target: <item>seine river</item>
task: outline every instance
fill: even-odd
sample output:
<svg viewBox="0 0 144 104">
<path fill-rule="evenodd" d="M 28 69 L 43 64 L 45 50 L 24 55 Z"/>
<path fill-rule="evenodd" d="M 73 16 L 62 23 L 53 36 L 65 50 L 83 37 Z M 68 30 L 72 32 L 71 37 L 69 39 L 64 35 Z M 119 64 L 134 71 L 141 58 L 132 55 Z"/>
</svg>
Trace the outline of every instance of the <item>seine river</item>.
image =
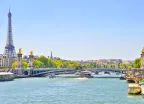
<svg viewBox="0 0 144 104">
<path fill-rule="evenodd" d="M 125 81 L 117 79 L 103 79 L 93 78 L 84 80 L 72 78 L 57 78 L 53 79 L 45 78 L 26 78 L 24 79 L 15 79 L 14 81 L 6 82 L 1 82 L 0 85 L 0 104 L 144 104 L 144 99 L 140 96 L 129 96 L 127 93 L 127 87 L 128 87 Z"/>
</svg>

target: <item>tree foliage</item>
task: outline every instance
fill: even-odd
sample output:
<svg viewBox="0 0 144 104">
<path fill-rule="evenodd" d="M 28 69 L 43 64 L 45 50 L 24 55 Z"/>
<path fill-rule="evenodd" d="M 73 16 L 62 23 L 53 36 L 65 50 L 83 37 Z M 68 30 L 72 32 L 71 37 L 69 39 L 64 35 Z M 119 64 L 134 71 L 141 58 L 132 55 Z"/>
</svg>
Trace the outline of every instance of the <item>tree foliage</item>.
<svg viewBox="0 0 144 104">
<path fill-rule="evenodd" d="M 42 62 L 38 60 L 34 60 L 33 63 L 34 68 L 42 68 L 44 66 L 44 62 L 43 64 Z"/>
<path fill-rule="evenodd" d="M 55 63 L 57 69 L 58 68 L 64 68 L 65 67 L 63 61 L 59 59 L 57 60 L 52 61 Z"/>
<path fill-rule="evenodd" d="M 47 58 L 44 56 L 40 56 L 37 60 L 43 63 L 44 65 L 44 67 L 48 67 L 48 58 Z"/>
<path fill-rule="evenodd" d="M 121 63 L 117 64 L 111 63 L 100 64 L 92 63 L 88 62 L 84 63 L 81 64 L 80 62 L 65 60 L 58 59 L 54 60 L 52 60 L 44 56 L 41 56 L 35 60 L 33 60 L 33 64 L 34 68 L 75 68 L 79 70 L 79 69 L 86 68 L 113 68 L 130 69 L 134 67 L 135 68 L 140 68 L 141 66 L 141 58 L 138 58 L 134 60 L 134 64 L 132 63 Z M 22 66 L 23 68 L 27 68 L 28 67 L 28 63 L 23 60 L 22 61 Z M 16 68 L 17 64 L 17 61 L 15 61 L 14 63 L 13 61 L 12 68 Z"/>
<path fill-rule="evenodd" d="M 22 68 L 27 68 L 28 67 L 28 63 L 26 61 L 22 60 Z M 14 61 L 12 65 L 12 68 L 16 68 L 18 63 L 18 61 Z"/>
<path fill-rule="evenodd" d="M 53 62 L 55 61 L 50 60 L 49 58 L 48 61 L 48 67 L 52 68 L 56 68 L 56 66 L 57 68 L 56 63 Z"/>
<path fill-rule="evenodd" d="M 136 58 L 134 61 L 134 68 L 140 68 L 141 66 L 141 58 Z"/>
</svg>

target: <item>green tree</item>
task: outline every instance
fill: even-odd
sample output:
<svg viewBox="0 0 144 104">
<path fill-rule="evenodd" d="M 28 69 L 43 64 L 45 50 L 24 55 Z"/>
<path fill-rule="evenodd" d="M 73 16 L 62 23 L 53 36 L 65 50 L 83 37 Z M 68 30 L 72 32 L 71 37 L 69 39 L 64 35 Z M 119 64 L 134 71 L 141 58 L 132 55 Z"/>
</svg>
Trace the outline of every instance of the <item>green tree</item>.
<svg viewBox="0 0 144 104">
<path fill-rule="evenodd" d="M 44 65 L 44 67 L 48 67 L 48 58 L 47 58 L 44 56 L 40 56 L 37 60 L 41 61 Z"/>
<path fill-rule="evenodd" d="M 35 68 L 42 68 L 44 65 L 41 61 L 37 60 L 33 60 L 34 69 Z"/>
<path fill-rule="evenodd" d="M 113 69 L 117 67 L 117 65 L 115 64 L 113 64 L 111 65 Z"/>
<path fill-rule="evenodd" d="M 22 68 L 27 68 L 28 67 L 28 63 L 26 61 L 22 60 Z M 12 68 L 16 68 L 17 66 L 18 61 L 14 61 L 12 64 Z"/>
<path fill-rule="evenodd" d="M 61 60 L 55 60 L 53 61 L 56 66 L 56 68 L 63 68 L 64 66 L 63 61 Z"/>
<path fill-rule="evenodd" d="M 57 67 L 55 63 L 53 62 L 55 61 L 51 61 L 53 60 L 48 59 L 48 67 L 55 68 Z"/>
<path fill-rule="evenodd" d="M 91 64 L 89 63 L 85 63 L 83 67 L 86 68 L 91 68 Z"/>
<path fill-rule="evenodd" d="M 141 58 L 136 58 L 134 61 L 134 68 L 140 68 L 141 66 Z"/>
<path fill-rule="evenodd" d="M 125 69 L 126 67 L 127 66 L 123 63 L 121 63 L 120 66 L 121 69 Z"/>
<path fill-rule="evenodd" d="M 132 67 L 132 64 L 128 64 L 127 67 L 129 69 L 133 68 Z"/>
<path fill-rule="evenodd" d="M 101 68 L 101 64 L 97 64 L 96 66 L 97 68 Z"/>
<path fill-rule="evenodd" d="M 91 63 L 91 68 L 96 68 L 96 63 Z"/>
</svg>

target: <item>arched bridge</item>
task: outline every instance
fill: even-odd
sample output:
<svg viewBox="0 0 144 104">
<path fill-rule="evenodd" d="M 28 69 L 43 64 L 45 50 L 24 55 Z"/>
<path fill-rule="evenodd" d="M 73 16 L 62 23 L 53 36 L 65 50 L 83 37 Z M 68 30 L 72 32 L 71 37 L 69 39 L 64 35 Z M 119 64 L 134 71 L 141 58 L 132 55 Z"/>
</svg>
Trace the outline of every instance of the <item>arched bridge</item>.
<svg viewBox="0 0 144 104">
<path fill-rule="evenodd" d="M 53 73 L 57 74 L 64 73 L 75 73 L 76 72 L 75 68 L 42 68 L 38 69 L 21 69 L 22 73 L 23 75 L 36 76 L 44 76 L 48 74 L 49 73 Z M 16 74 L 17 74 L 17 73 L 20 69 L 13 69 L 12 72 Z"/>
<path fill-rule="evenodd" d="M 75 73 L 77 70 L 74 68 L 40 68 L 38 69 L 21 69 L 22 73 L 23 75 L 36 76 L 43 76 L 48 74 L 49 73 L 62 74 L 63 73 L 67 74 L 65 73 L 69 74 L 67 73 Z M 127 69 L 113 69 L 99 68 L 88 68 L 84 70 L 86 70 L 93 71 L 91 72 L 102 71 L 118 71 L 122 72 L 123 71 L 127 71 Z M 17 73 L 20 69 L 13 69 L 12 72 L 16 74 L 17 74 Z"/>
</svg>

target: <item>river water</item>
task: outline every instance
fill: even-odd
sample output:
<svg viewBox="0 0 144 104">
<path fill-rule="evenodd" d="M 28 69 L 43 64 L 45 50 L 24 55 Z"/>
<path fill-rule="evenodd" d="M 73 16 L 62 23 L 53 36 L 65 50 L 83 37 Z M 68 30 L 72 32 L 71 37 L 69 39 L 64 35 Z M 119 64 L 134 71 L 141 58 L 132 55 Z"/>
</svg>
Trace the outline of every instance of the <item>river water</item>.
<svg viewBox="0 0 144 104">
<path fill-rule="evenodd" d="M 144 104 L 144 99 L 140 96 L 129 96 L 127 93 L 128 86 L 125 80 L 114 79 L 94 78 L 86 79 L 66 78 L 57 78 L 53 79 L 45 78 L 26 78 L 24 79 L 15 79 L 14 81 L 6 82 L 1 82 L 0 85 L 0 104 Z"/>
</svg>

